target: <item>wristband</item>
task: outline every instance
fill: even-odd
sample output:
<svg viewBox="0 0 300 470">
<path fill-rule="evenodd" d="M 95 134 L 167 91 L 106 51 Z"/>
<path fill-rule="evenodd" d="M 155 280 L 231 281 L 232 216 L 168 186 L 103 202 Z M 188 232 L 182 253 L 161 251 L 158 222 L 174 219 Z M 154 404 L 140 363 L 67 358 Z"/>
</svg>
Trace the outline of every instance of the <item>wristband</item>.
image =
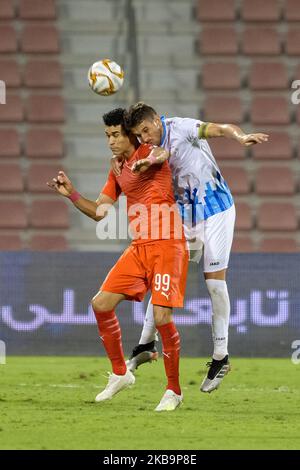
<svg viewBox="0 0 300 470">
<path fill-rule="evenodd" d="M 78 192 L 74 190 L 68 197 L 73 203 L 74 203 L 79 199 L 81 198 L 81 194 Z"/>
</svg>

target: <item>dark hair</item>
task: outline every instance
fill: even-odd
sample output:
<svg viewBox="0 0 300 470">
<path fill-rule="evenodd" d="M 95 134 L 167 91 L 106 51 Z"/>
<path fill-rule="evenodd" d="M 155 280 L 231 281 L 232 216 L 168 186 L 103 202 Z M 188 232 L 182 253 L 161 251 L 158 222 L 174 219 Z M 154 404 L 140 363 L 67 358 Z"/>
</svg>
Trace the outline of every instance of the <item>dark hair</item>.
<svg viewBox="0 0 300 470">
<path fill-rule="evenodd" d="M 127 130 L 129 130 L 135 127 L 140 124 L 143 120 L 147 119 L 151 120 L 154 119 L 157 114 L 155 110 L 150 106 L 142 102 L 138 102 L 130 107 L 128 112 L 125 115 L 125 126 Z"/>
<path fill-rule="evenodd" d="M 126 110 L 125 108 L 116 108 L 103 115 L 103 121 L 106 126 L 114 126 L 121 125 L 122 130 L 127 134 L 129 133 L 125 127 L 125 123 L 124 121 Z"/>
</svg>

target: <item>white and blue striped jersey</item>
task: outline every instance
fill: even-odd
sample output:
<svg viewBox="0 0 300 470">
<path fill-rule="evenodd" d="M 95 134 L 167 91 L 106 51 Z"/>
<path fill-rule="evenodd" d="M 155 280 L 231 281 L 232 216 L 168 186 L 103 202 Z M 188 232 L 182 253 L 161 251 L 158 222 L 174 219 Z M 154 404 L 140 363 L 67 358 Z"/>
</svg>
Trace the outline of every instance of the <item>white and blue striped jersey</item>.
<svg viewBox="0 0 300 470">
<path fill-rule="evenodd" d="M 162 140 L 160 146 L 167 150 L 170 154 L 169 163 L 172 171 L 175 196 L 181 212 L 184 223 L 190 225 L 196 225 L 200 220 L 205 220 L 218 213 L 225 211 L 231 207 L 234 203 L 232 195 L 228 186 L 221 173 L 208 143 L 206 139 L 199 139 L 199 128 L 203 121 L 187 118 L 174 117 L 166 119 L 162 116 L 163 132 Z"/>
</svg>

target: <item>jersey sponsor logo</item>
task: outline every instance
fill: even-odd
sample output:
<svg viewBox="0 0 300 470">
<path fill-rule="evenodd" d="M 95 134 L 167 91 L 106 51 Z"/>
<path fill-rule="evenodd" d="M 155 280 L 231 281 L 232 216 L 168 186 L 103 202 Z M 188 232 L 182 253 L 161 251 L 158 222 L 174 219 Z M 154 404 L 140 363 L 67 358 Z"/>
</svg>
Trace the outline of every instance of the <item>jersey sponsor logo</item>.
<svg viewBox="0 0 300 470">
<path fill-rule="evenodd" d="M 212 262 L 211 261 L 210 266 L 216 266 L 220 264 L 220 262 Z"/>
</svg>

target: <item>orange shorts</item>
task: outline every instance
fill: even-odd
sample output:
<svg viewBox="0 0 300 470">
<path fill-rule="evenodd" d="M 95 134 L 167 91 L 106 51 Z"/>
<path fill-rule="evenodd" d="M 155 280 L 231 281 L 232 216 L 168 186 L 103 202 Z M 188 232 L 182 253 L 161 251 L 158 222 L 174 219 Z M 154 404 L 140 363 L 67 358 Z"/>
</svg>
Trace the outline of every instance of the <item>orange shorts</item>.
<svg viewBox="0 0 300 470">
<path fill-rule="evenodd" d="M 152 304 L 170 307 L 182 307 L 183 303 L 186 283 L 188 264 L 188 253 L 185 242 L 170 240 L 164 240 L 142 244 L 133 244 L 128 247 L 108 274 L 101 287 L 102 291 L 124 294 L 128 300 L 133 300 L 142 301 L 147 291 L 150 289 L 152 293 Z"/>
</svg>

